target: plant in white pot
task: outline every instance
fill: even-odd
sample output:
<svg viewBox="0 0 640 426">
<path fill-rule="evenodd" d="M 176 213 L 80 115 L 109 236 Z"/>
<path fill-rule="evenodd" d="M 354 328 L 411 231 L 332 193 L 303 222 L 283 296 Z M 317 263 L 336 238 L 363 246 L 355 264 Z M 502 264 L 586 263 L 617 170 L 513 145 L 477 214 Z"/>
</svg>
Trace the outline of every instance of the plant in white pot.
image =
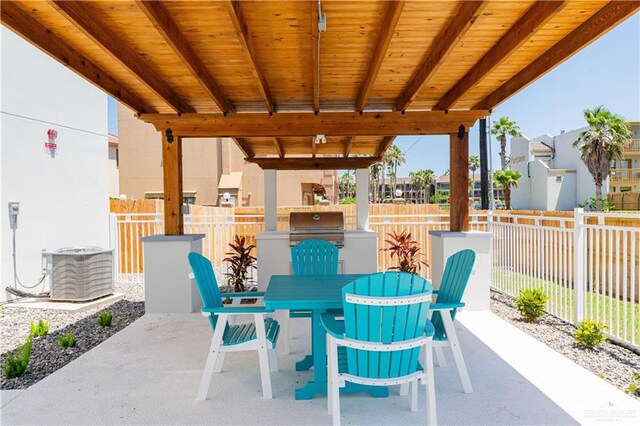
<svg viewBox="0 0 640 426">
<path fill-rule="evenodd" d="M 251 254 L 256 245 L 246 245 L 246 238 L 235 235 L 233 243 L 229 243 L 230 251 L 226 253 L 227 257 L 223 259 L 228 265 L 228 272 L 224 274 L 227 279 L 227 285 L 230 292 L 232 287 L 234 292 L 243 292 L 247 291 L 248 278 L 250 269 L 256 269 L 256 258 Z"/>
</svg>

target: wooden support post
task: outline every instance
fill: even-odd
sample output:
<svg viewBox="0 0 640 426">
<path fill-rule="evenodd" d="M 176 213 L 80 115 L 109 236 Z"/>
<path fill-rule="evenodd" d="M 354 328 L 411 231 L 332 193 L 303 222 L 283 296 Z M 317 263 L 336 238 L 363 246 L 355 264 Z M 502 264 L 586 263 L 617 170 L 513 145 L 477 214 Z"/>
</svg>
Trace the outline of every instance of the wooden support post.
<svg viewBox="0 0 640 426">
<path fill-rule="evenodd" d="M 165 235 L 184 235 L 182 207 L 183 179 L 182 178 L 182 137 L 173 135 L 171 129 L 166 129 L 162 135 L 163 140 L 162 145 L 164 197 L 164 225 Z"/>
<path fill-rule="evenodd" d="M 469 212 L 468 189 L 469 172 L 468 167 L 468 148 L 469 138 L 468 129 L 461 125 L 458 133 L 454 133 L 450 134 L 450 231 L 459 232 L 464 232 L 469 230 Z"/>
</svg>

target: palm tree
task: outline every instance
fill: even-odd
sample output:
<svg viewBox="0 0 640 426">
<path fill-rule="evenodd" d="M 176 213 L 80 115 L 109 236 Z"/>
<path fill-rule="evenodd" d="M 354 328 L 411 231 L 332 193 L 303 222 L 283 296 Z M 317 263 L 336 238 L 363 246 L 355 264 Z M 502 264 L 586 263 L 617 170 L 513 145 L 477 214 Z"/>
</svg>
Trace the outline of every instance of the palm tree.
<svg viewBox="0 0 640 426">
<path fill-rule="evenodd" d="M 518 187 L 518 182 L 521 177 L 521 173 L 517 171 L 511 170 L 496 170 L 493 175 L 494 180 L 498 185 L 502 186 L 504 194 L 505 200 L 505 206 L 507 210 L 511 210 L 511 187 Z"/>
<path fill-rule="evenodd" d="M 580 150 L 582 159 L 593 178 L 596 189 L 596 211 L 602 211 L 602 183 L 610 175 L 611 162 L 622 159 L 622 150 L 631 143 L 631 132 L 623 117 L 610 111 L 603 106 L 597 106 L 592 109 L 585 109 L 584 116 L 590 127 L 579 135 L 578 139 L 573 143 L 573 147 Z"/>
<path fill-rule="evenodd" d="M 412 186 L 417 190 L 419 197 L 420 202 L 427 204 L 429 188 L 433 180 L 434 174 L 433 170 L 427 169 L 423 169 L 416 172 L 411 172 L 409 175 L 411 179 Z"/>
<path fill-rule="evenodd" d="M 480 160 L 478 156 L 470 156 L 469 158 L 469 162 L 468 166 L 470 171 L 472 172 L 471 189 L 471 197 L 475 199 L 475 172 L 480 166 Z"/>
<path fill-rule="evenodd" d="M 371 202 L 375 203 L 378 199 L 378 188 L 382 165 L 381 161 L 373 164 L 369 167 L 370 177 L 370 191 L 372 198 Z"/>
<path fill-rule="evenodd" d="M 355 185 L 353 177 L 348 169 L 344 174 L 340 176 L 339 181 L 339 188 L 343 198 L 347 198 L 351 197 L 355 189 Z"/>
<path fill-rule="evenodd" d="M 503 171 L 507 169 L 506 146 L 507 142 L 507 135 L 514 137 L 522 135 L 519 127 L 515 121 L 510 121 L 508 117 L 501 117 L 498 121 L 494 122 L 491 131 L 492 134 L 497 135 L 500 142 L 500 147 L 501 169 Z"/>
<path fill-rule="evenodd" d="M 398 166 L 404 164 L 406 160 L 404 155 L 400 149 L 396 145 L 392 145 L 388 150 L 386 154 L 386 161 L 390 170 L 390 175 L 393 180 L 393 189 L 394 195 L 397 188 L 397 170 Z"/>
</svg>

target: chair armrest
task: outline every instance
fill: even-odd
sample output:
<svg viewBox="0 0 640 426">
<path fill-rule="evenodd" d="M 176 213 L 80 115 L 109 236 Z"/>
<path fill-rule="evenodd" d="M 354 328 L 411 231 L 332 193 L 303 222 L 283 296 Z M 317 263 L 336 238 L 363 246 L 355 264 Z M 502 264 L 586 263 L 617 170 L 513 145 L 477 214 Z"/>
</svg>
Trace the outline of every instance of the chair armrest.
<svg viewBox="0 0 640 426">
<path fill-rule="evenodd" d="M 264 297 L 265 292 L 239 292 L 237 293 L 222 293 L 219 295 L 223 298 L 248 298 L 246 299 L 260 298 Z"/>
<path fill-rule="evenodd" d="M 429 309 L 430 310 L 438 311 L 443 310 L 449 310 L 461 308 L 465 306 L 465 303 L 461 302 L 457 303 L 434 303 L 430 304 Z"/>
<path fill-rule="evenodd" d="M 431 321 L 429 320 L 427 320 L 427 322 L 425 326 L 425 333 L 426 337 L 433 337 L 435 333 L 435 329 Z"/>
<path fill-rule="evenodd" d="M 321 314 L 321 322 L 327 333 L 336 338 L 340 339 L 344 338 L 345 328 L 344 321 L 338 321 L 335 314 L 327 313 Z"/>
<path fill-rule="evenodd" d="M 271 313 L 275 311 L 267 309 L 263 306 L 256 307 L 254 306 L 243 307 L 243 305 L 238 306 L 229 307 L 209 308 L 202 308 L 202 314 L 246 314 L 267 313 Z"/>
</svg>

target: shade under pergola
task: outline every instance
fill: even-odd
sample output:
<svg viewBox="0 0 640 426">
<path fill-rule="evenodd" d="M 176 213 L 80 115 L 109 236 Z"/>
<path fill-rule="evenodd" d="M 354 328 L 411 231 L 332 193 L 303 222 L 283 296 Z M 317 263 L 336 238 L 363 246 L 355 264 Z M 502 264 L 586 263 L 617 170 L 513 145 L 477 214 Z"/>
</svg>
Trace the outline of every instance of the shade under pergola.
<svg viewBox="0 0 640 426">
<path fill-rule="evenodd" d="M 378 160 L 398 134 L 451 134 L 451 179 L 452 229 L 461 230 L 466 228 L 468 131 L 475 121 L 638 10 L 640 1 L 366 1 L 106 1 L 92 2 L 58 1 L 2 1 L 2 23 L 129 107 L 163 133 L 166 233 L 182 233 L 181 194 L 181 138 L 211 136 L 232 136 L 247 158 L 266 169 L 317 168 L 363 168 Z M 314 143 L 317 134 L 326 135 L 326 144 Z M 322 18 L 326 14 L 326 31 L 322 31 Z"/>
</svg>

